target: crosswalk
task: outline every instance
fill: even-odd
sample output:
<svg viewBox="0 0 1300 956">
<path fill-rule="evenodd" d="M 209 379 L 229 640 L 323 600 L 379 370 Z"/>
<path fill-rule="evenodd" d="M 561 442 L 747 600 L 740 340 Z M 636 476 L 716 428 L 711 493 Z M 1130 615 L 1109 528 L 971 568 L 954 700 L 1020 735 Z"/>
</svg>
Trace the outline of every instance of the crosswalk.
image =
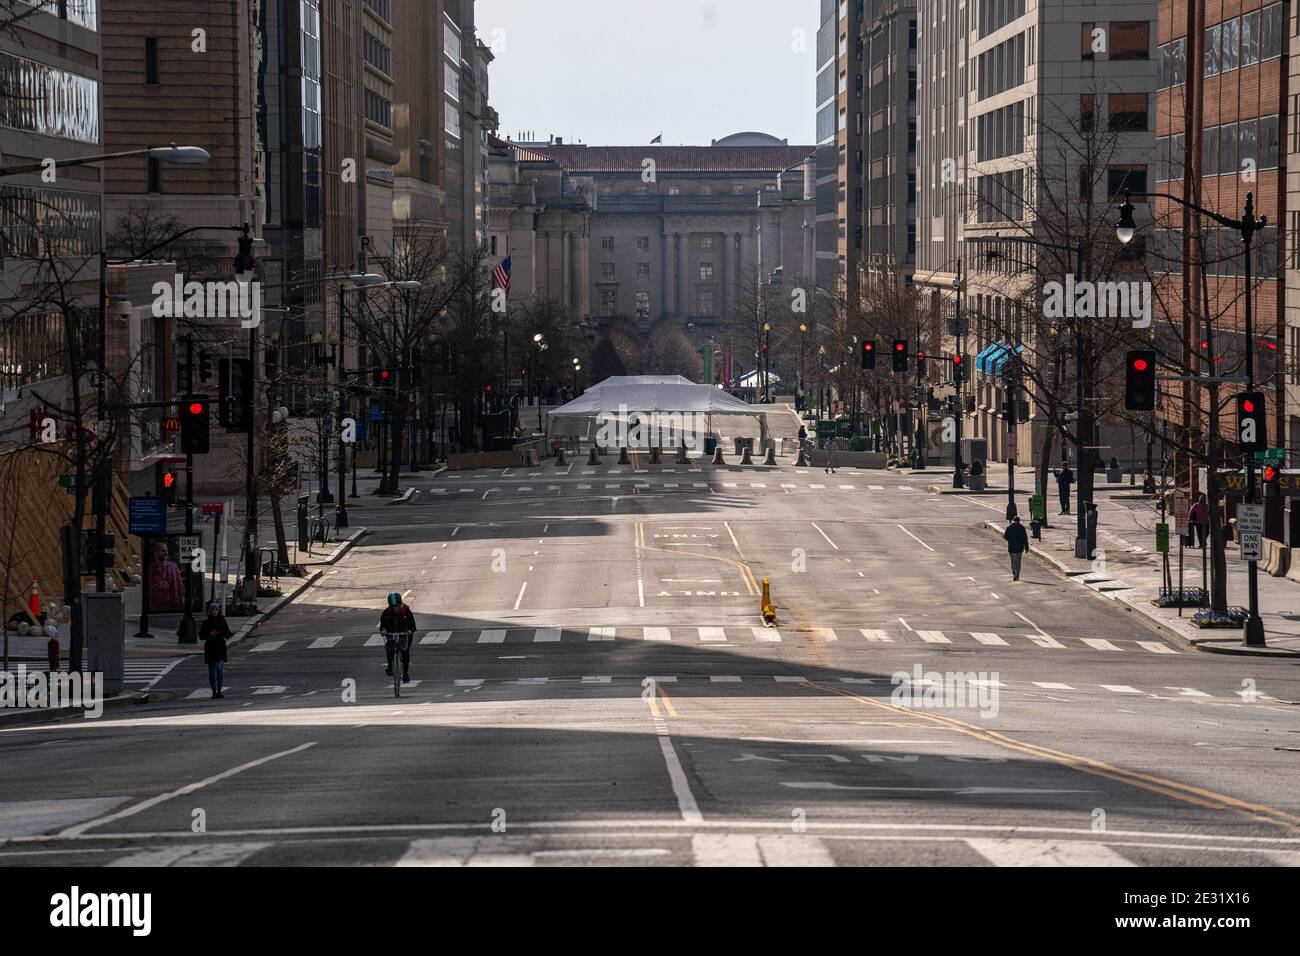
<svg viewBox="0 0 1300 956">
<path fill-rule="evenodd" d="M 823 627 L 803 628 L 716 626 L 604 626 L 455 629 L 434 630 L 421 633 L 416 644 L 443 647 L 525 644 L 558 645 L 647 642 L 657 644 L 713 645 L 780 644 L 832 644 L 843 647 L 888 645 L 972 646 L 1104 652 L 1110 654 L 1180 654 L 1174 646 L 1159 641 L 1062 636 L 1031 632 L 962 631 L 889 627 Z M 337 634 L 304 638 L 286 637 L 263 641 L 252 646 L 249 653 L 271 653 L 287 649 L 323 650 L 383 647 L 383 635 L 371 634 Z"/>
<path fill-rule="evenodd" d="M 995 834 L 974 836 L 959 833 L 889 834 L 746 833 L 743 828 L 669 834 L 651 831 L 633 836 L 597 830 L 584 834 L 580 824 L 567 833 L 490 835 L 484 834 L 361 838 L 334 844 L 329 852 L 346 854 L 334 862 L 358 862 L 397 867 L 535 867 L 553 865 L 642 865 L 651 861 L 693 867 L 831 867 L 860 865 L 881 854 L 909 852 L 922 839 L 937 857 L 966 865 L 994 867 L 1130 867 L 1160 864 L 1165 853 L 1172 864 L 1186 851 L 1185 840 L 1167 846 L 1157 837 L 1138 847 L 1131 842 L 1073 837 L 1039 838 Z M 100 860 L 106 867 L 121 868 L 269 866 L 300 855 L 303 845 L 313 845 L 311 838 L 277 839 L 273 835 L 256 840 L 213 837 L 161 845 L 105 848 Z M 1263 842 L 1226 850 L 1244 862 L 1256 856 L 1271 865 L 1297 865 L 1300 853 Z M 1214 850 L 1221 853 L 1227 848 L 1211 842 Z"/>
<path fill-rule="evenodd" d="M 562 493 L 569 488 L 579 492 L 635 492 L 658 491 L 693 492 L 716 487 L 728 492 L 755 490 L 778 493 L 807 491 L 845 493 L 868 491 L 874 493 L 919 492 L 925 489 L 909 485 L 900 485 L 888 490 L 884 485 L 863 483 L 787 482 L 744 480 L 705 481 L 667 480 L 656 481 L 647 479 L 594 480 L 578 482 L 571 485 L 504 485 L 491 487 L 494 495 L 514 493 L 535 494 L 544 491 L 551 494 Z M 462 494 L 481 493 L 485 488 L 445 487 L 428 489 L 424 492 L 433 497 L 455 497 Z"/>
<path fill-rule="evenodd" d="M 123 683 L 140 690 L 149 689 L 179 663 L 184 658 L 169 658 L 156 660 L 129 660 L 124 663 L 124 672 Z"/>
</svg>

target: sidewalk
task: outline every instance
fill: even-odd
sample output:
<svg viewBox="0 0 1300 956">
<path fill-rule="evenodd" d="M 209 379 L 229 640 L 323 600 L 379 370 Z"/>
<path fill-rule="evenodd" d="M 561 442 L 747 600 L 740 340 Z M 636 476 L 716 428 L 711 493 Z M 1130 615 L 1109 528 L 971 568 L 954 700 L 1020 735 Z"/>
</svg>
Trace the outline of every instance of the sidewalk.
<svg viewBox="0 0 1300 956">
<path fill-rule="evenodd" d="M 1030 539 L 1032 551 L 1078 582 L 1140 614 L 1185 645 L 1208 652 L 1264 656 L 1300 657 L 1300 585 L 1284 577 L 1273 577 L 1260 569 L 1258 576 L 1259 603 L 1267 647 L 1259 649 L 1245 647 L 1240 628 L 1220 629 L 1199 628 L 1191 623 L 1196 608 L 1174 608 L 1160 608 L 1151 603 L 1162 587 L 1161 555 L 1155 551 L 1154 526 L 1159 519 L 1154 505 L 1127 507 L 1100 495 L 1095 499 L 1098 508 L 1097 561 L 1075 558 L 1076 516 L 1057 515 L 1055 494 L 1048 501 L 1050 527 L 1043 529 L 1041 542 Z M 1236 558 L 1236 549 L 1229 544 L 1227 556 L 1227 590 L 1229 607 L 1247 604 L 1247 564 Z M 1183 585 L 1188 588 L 1201 586 L 1201 550 L 1185 549 Z M 1171 575 L 1175 589 L 1178 585 L 1178 547 L 1173 518 L 1169 514 Z M 1028 526 L 1028 492 L 1017 491 L 1017 505 L 1022 521 Z M 1000 536 L 1006 525 L 1004 517 L 984 522 Z M 999 502 L 995 509 L 1003 513 L 1005 507 Z M 1025 486 L 1032 491 L 1032 476 Z M 1017 469 L 1017 488 L 1022 477 Z"/>
</svg>

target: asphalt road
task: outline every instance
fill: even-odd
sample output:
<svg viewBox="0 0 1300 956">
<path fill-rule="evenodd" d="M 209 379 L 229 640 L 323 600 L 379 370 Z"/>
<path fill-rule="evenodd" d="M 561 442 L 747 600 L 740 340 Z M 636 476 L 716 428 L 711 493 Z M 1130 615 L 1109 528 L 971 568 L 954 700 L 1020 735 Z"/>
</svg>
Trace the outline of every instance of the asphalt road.
<svg viewBox="0 0 1300 956">
<path fill-rule="evenodd" d="M 998 499 L 927 493 L 932 476 L 759 467 L 587 467 L 579 465 L 416 478 L 418 493 L 406 504 L 365 509 L 368 535 L 312 589 L 233 651 L 225 700 L 211 701 L 201 661 L 183 660 L 156 682 L 157 702 L 97 719 L 0 730 L 0 864 L 231 865 L 332 864 L 471 865 L 1294 865 L 1300 862 L 1300 662 L 1201 654 L 1162 637 L 1113 602 L 1027 558 L 1021 581 L 1011 582 L 1003 543 L 981 523 L 1002 513 Z M 396 700 L 374 634 L 386 594 L 403 592 L 420 624 L 411 684 Z M 761 627 L 758 591 L 769 579 L 779 624 Z"/>
</svg>

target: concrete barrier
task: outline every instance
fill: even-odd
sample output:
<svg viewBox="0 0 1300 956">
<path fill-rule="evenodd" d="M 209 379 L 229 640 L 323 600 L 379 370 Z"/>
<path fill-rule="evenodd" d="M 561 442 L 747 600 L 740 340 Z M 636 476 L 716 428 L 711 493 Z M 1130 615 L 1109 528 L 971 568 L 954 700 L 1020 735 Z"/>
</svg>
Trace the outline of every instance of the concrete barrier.
<svg viewBox="0 0 1300 956">
<path fill-rule="evenodd" d="M 617 464 L 624 465 L 630 464 L 630 461 L 627 448 L 622 446 Z"/>
<path fill-rule="evenodd" d="M 776 465 L 775 450 L 773 446 L 769 445 L 767 449 L 764 464 L 767 465 Z"/>
<path fill-rule="evenodd" d="M 723 453 L 721 443 L 715 447 L 715 453 L 711 463 L 718 465 L 722 465 L 726 463 L 723 457 Z"/>
<path fill-rule="evenodd" d="M 687 450 L 684 440 L 677 452 L 676 464 L 688 464 Z"/>
<path fill-rule="evenodd" d="M 743 448 L 742 456 L 740 464 L 745 465 L 752 465 L 753 463 L 750 445 L 746 444 Z"/>
<path fill-rule="evenodd" d="M 594 445 L 590 450 L 588 461 L 588 465 L 596 466 L 600 464 L 600 458 L 596 447 Z"/>
<path fill-rule="evenodd" d="M 1269 574 L 1276 577 L 1284 576 L 1287 572 L 1289 564 L 1289 549 L 1281 543 L 1264 537 L 1263 541 L 1264 551 L 1264 559 L 1261 563 L 1262 568 Z"/>
<path fill-rule="evenodd" d="M 661 449 L 656 446 L 650 449 L 650 455 L 649 464 L 661 464 Z"/>
</svg>

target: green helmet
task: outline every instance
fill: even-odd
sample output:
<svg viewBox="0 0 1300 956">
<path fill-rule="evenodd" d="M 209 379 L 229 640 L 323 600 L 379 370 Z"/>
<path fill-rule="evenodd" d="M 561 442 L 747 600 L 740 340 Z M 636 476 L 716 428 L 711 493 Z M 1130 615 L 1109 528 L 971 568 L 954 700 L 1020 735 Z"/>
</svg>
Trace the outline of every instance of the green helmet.
<svg viewBox="0 0 1300 956">
<path fill-rule="evenodd" d="M 395 607 L 401 604 L 401 595 L 397 592 L 391 592 L 388 597 L 388 603 L 390 607 Z"/>
</svg>

